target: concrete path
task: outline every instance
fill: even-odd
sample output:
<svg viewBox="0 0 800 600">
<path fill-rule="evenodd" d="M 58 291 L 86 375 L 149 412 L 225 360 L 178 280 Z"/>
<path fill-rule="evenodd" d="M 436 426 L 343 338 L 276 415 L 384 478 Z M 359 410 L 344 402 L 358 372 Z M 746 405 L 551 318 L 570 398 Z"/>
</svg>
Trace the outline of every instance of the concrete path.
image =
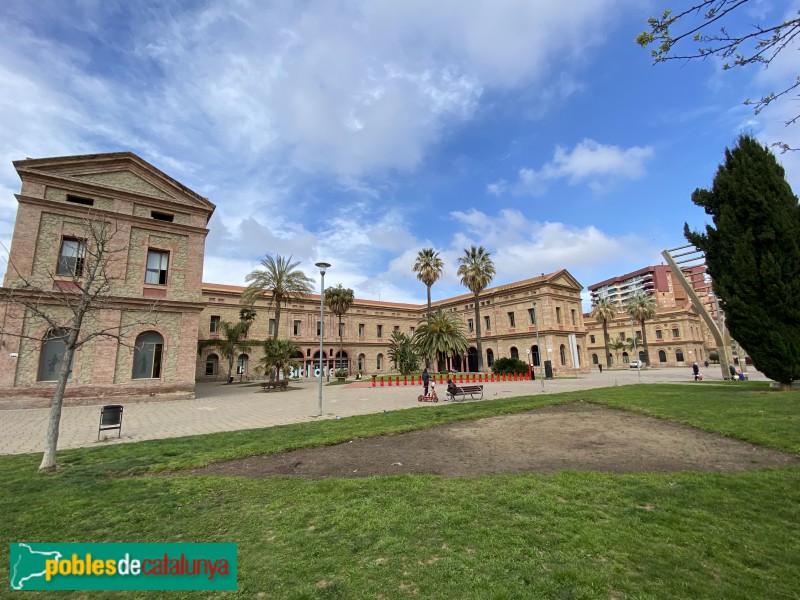
<svg viewBox="0 0 800 600">
<path fill-rule="evenodd" d="M 410 408 L 426 409 L 443 403 L 419 403 L 416 398 L 421 392 L 421 386 L 372 387 L 368 384 L 323 386 L 323 416 L 318 418 L 318 381 L 307 380 L 291 386 L 298 388 L 283 392 L 262 392 L 260 388 L 245 385 L 197 384 L 196 399 L 170 402 L 121 403 L 125 406 L 121 439 L 116 439 L 117 431 L 102 433 L 112 439 L 97 442 L 100 406 L 73 406 L 63 408 L 58 449 L 95 446 L 99 444 L 120 443 L 267 427 L 285 424 Z M 0 454 L 18 454 L 42 451 L 49 412 L 47 408 L 0 410 Z M 650 369 L 639 374 L 635 369 L 605 371 L 602 375 L 596 371 L 576 379 L 561 379 L 545 381 L 544 394 L 636 383 L 659 383 L 692 382 L 691 368 Z M 537 380 L 530 382 L 501 382 L 484 384 L 484 400 L 542 393 L 541 382 Z M 722 385 L 736 385 L 736 382 L 723 382 L 719 368 L 713 366 L 703 370 L 706 381 L 715 380 Z M 767 381 L 763 374 L 750 369 L 750 379 Z M 444 384 L 437 388 L 440 399 L 445 397 Z"/>
</svg>

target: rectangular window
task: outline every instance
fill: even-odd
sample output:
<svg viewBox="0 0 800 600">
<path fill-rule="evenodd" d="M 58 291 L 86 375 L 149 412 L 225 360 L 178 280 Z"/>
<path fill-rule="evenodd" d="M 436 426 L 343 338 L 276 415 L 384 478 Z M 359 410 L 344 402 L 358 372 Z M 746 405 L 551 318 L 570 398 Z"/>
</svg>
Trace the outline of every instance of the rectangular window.
<svg viewBox="0 0 800 600">
<path fill-rule="evenodd" d="M 474 331 L 474 323 L 473 319 L 468 319 L 468 330 L 470 333 Z"/>
<path fill-rule="evenodd" d="M 590 343 L 594 344 L 595 342 L 595 337 L 594 335 L 590 335 Z"/>
<path fill-rule="evenodd" d="M 62 238 L 61 247 L 57 267 L 57 275 L 63 275 L 80 277 L 82 273 L 85 251 L 85 242 L 81 240 L 69 238 Z"/>
<path fill-rule="evenodd" d="M 167 281 L 167 277 L 169 256 L 169 252 L 165 251 L 149 250 L 147 257 L 146 274 L 145 283 L 149 284 L 166 285 Z"/>
<path fill-rule="evenodd" d="M 210 324 L 209 333 L 218 333 L 220 325 L 220 316 L 211 315 L 210 320 Z"/>
<path fill-rule="evenodd" d="M 636 339 L 640 339 L 642 338 L 642 334 L 640 330 L 636 330 L 635 335 Z"/>
<path fill-rule="evenodd" d="M 557 324 L 561 324 L 562 323 L 561 318 L 561 309 L 560 307 L 556 307 L 556 316 Z"/>
<path fill-rule="evenodd" d="M 300 335 L 301 331 L 301 321 L 299 320 L 294 320 L 293 325 L 293 335 L 298 336 Z"/>
<path fill-rule="evenodd" d="M 673 328 L 672 331 L 673 338 L 678 338 L 680 337 L 680 333 L 678 328 Z"/>
<path fill-rule="evenodd" d="M 573 309 L 571 309 L 571 319 L 572 325 L 577 325 L 576 318 L 576 311 Z"/>
<path fill-rule="evenodd" d="M 621 341 L 625 341 L 626 340 L 626 336 L 625 332 L 620 332 L 619 337 L 619 338 Z"/>
<path fill-rule="evenodd" d="M 663 337 L 662 330 L 660 329 L 656 329 L 655 333 L 656 335 L 656 339 L 662 339 Z"/>
<path fill-rule="evenodd" d="M 159 220 L 169 222 L 174 222 L 174 215 L 166 213 L 155 211 L 151 211 L 151 217 L 156 220 Z"/>
<path fill-rule="evenodd" d="M 342 337 L 344 336 L 345 329 L 345 325 L 342 321 L 342 323 L 339 323 L 339 336 Z"/>
<path fill-rule="evenodd" d="M 515 316 L 514 312 L 507 312 L 508 316 L 509 325 L 510 329 L 515 327 Z"/>
<path fill-rule="evenodd" d="M 358 336 L 361 338 L 365 337 L 365 324 L 361 323 L 358 327 Z"/>
<path fill-rule="evenodd" d="M 316 323 L 317 323 L 316 328 L 316 335 L 319 336 L 321 335 L 321 321 L 318 320 Z"/>
<path fill-rule="evenodd" d="M 415 333 L 415 327 L 411 326 L 410 329 L 410 336 L 412 336 L 413 337 Z"/>
<path fill-rule="evenodd" d="M 83 197 L 72 195 L 66 195 L 66 202 L 73 203 L 88 206 L 93 206 L 94 200 L 90 198 Z"/>
<path fill-rule="evenodd" d="M 532 308 L 528 309 L 528 310 L 530 322 L 531 325 L 536 325 L 536 314 L 535 309 Z"/>
<path fill-rule="evenodd" d="M 491 329 L 490 324 L 490 319 L 489 315 L 484 317 L 485 321 L 485 328 L 487 332 Z"/>
<path fill-rule="evenodd" d="M 269 319 L 268 324 L 268 334 L 274 336 L 276 332 L 276 323 L 275 319 Z"/>
<path fill-rule="evenodd" d="M 381 324 L 377 325 L 377 337 L 380 338 L 382 337 L 383 327 L 383 325 L 379 325 Z"/>
<path fill-rule="evenodd" d="M 217 374 L 217 359 L 215 355 L 210 355 L 206 360 L 206 367 L 205 372 L 206 376 L 212 376 Z"/>
</svg>

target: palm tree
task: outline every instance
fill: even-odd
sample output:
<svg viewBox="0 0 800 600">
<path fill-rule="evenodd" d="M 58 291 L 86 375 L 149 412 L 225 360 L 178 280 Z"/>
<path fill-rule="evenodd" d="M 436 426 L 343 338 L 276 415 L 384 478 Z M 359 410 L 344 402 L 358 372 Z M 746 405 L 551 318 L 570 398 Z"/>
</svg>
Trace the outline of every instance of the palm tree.
<svg viewBox="0 0 800 600">
<path fill-rule="evenodd" d="M 622 364 L 619 359 L 619 351 L 627 348 L 627 342 L 620 338 L 614 340 L 610 342 L 610 347 L 614 350 L 614 354 L 616 358 L 617 364 Z"/>
<path fill-rule="evenodd" d="M 436 358 L 440 353 L 445 356 L 451 356 L 466 353 L 468 343 L 463 322 L 456 313 L 439 308 L 426 319 L 418 324 L 413 339 L 422 356 L 431 359 Z"/>
<path fill-rule="evenodd" d="M 223 357 L 228 359 L 229 366 L 227 382 L 231 383 L 233 364 L 237 353 L 242 352 L 250 352 L 251 346 L 246 342 L 241 341 L 241 337 L 245 334 L 248 326 L 246 322 L 240 321 L 234 324 L 223 321 L 219 324 L 221 336 L 217 339 L 203 340 L 200 345 L 201 349 L 211 347 L 219 349 L 220 353 Z"/>
<path fill-rule="evenodd" d="M 253 322 L 257 314 L 254 308 L 251 306 L 241 308 L 239 312 L 240 321 L 246 324 L 245 332 L 245 336 L 249 334 L 249 329 Z"/>
<path fill-rule="evenodd" d="M 626 310 L 629 315 L 639 322 L 641 326 L 642 340 L 644 348 L 644 362 L 646 366 L 650 367 L 649 356 L 649 351 L 645 325 L 647 319 L 651 319 L 656 316 L 657 308 L 657 303 L 655 298 L 651 295 L 644 292 L 638 292 L 630 297 L 626 305 Z"/>
<path fill-rule="evenodd" d="M 261 367 L 269 377 L 270 381 L 274 381 L 281 370 L 286 374 L 291 362 L 291 357 L 297 350 L 296 345 L 290 340 L 273 339 L 266 339 L 263 344 L 264 356 L 260 361 Z"/>
<path fill-rule="evenodd" d="M 479 295 L 491 282 L 496 272 L 489 253 L 481 246 L 477 248 L 473 244 L 469 250 L 465 249 L 465 255 L 458 260 L 460 264 L 457 273 L 461 278 L 461 283 L 471 290 L 474 294 L 475 324 L 476 341 L 478 356 L 478 371 L 483 372 L 483 358 L 480 334 L 481 330 L 480 325 Z"/>
<path fill-rule="evenodd" d="M 591 315 L 596 321 L 602 323 L 605 352 L 607 368 L 611 368 L 611 356 L 609 347 L 609 343 L 607 327 L 609 322 L 613 320 L 617 312 L 615 305 L 609 297 L 603 297 L 595 300 L 592 308 Z"/>
<path fill-rule="evenodd" d="M 419 352 L 412 338 L 400 331 L 393 331 L 390 341 L 390 347 L 388 351 L 388 356 L 393 362 L 396 368 L 400 370 L 401 374 L 408 374 L 417 370 L 419 361 Z"/>
<path fill-rule="evenodd" d="M 443 261 L 439 257 L 439 253 L 432 248 L 426 248 L 419 251 L 417 258 L 413 266 L 413 271 L 417 274 L 417 278 L 426 285 L 427 291 L 427 297 L 428 317 L 431 313 L 431 286 L 441 277 L 444 265 Z"/>
<path fill-rule="evenodd" d="M 325 297 L 325 303 L 333 314 L 337 315 L 338 319 L 338 329 L 340 340 L 340 349 L 339 356 L 341 357 L 343 353 L 342 324 L 342 317 L 350 308 L 354 301 L 354 293 L 352 289 L 344 288 L 339 284 L 335 287 L 330 287 L 326 289 L 324 293 Z"/>
<path fill-rule="evenodd" d="M 261 262 L 263 269 L 257 269 L 248 274 L 245 279 L 249 284 L 242 295 L 241 303 L 252 306 L 257 299 L 264 297 L 269 308 L 274 305 L 275 315 L 275 322 L 274 339 L 278 338 L 281 310 L 281 304 L 287 304 L 293 298 L 298 296 L 313 293 L 312 282 L 302 271 L 294 269 L 299 265 L 299 261 L 292 263 L 292 257 L 285 258 L 278 255 L 274 259 L 270 256 L 265 257 Z"/>
</svg>

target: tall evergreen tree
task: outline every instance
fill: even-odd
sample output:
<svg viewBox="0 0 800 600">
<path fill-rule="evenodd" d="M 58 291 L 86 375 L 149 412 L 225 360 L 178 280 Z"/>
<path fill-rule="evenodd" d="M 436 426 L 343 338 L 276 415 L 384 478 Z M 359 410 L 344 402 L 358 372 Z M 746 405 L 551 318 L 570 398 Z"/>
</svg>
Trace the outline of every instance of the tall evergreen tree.
<svg viewBox="0 0 800 600">
<path fill-rule="evenodd" d="M 713 225 L 707 225 L 704 233 L 691 231 L 687 224 L 684 229 L 686 239 L 705 253 L 708 272 L 712 278 L 714 291 L 720 299 L 730 333 L 748 352 L 757 368 L 770 378 L 780 382 L 782 389 L 788 390 L 792 381 L 800 379 L 800 205 L 785 177 L 784 171 L 772 153 L 749 135 L 741 135 L 736 148 L 725 150 L 725 161 L 718 169 L 711 189 L 696 189 L 691 200 L 713 217 Z"/>
</svg>

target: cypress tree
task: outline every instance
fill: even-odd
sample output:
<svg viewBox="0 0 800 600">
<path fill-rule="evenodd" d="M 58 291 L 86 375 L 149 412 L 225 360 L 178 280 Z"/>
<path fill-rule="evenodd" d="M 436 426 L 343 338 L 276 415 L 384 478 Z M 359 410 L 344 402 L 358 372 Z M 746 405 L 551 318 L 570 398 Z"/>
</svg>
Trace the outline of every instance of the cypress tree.
<svg viewBox="0 0 800 600">
<path fill-rule="evenodd" d="M 710 190 L 696 189 L 691 200 L 713 218 L 713 225 L 707 225 L 704 233 L 691 231 L 686 223 L 684 230 L 686 239 L 705 253 L 708 271 L 713 280 L 713 288 L 720 300 L 730 333 L 748 352 L 757 368 L 770 378 L 781 383 L 781 389 L 790 389 L 792 381 L 800 379 L 800 205 L 785 177 L 784 171 L 770 150 L 748 135 L 741 135 L 736 148 L 725 150 L 725 162 L 718 168 Z"/>
</svg>

